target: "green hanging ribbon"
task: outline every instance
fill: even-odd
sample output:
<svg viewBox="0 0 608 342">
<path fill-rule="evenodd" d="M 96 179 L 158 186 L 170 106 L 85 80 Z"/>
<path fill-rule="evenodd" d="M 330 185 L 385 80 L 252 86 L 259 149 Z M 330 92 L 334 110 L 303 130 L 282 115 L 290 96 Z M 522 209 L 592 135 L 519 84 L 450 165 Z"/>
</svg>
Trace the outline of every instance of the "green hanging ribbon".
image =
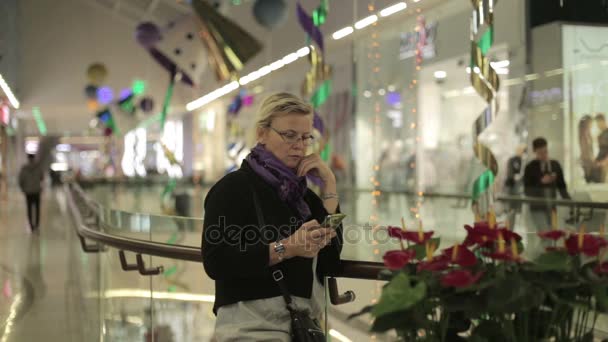
<svg viewBox="0 0 608 342">
<path fill-rule="evenodd" d="M 327 101 L 331 92 L 331 80 L 326 80 L 317 90 L 312 96 L 310 101 L 315 109 L 318 108 Z"/>
<path fill-rule="evenodd" d="M 172 97 L 175 81 L 175 77 L 172 74 L 171 79 L 168 88 L 166 92 L 164 101 L 162 109 L 160 121 L 161 123 L 161 132 L 163 130 L 168 110 L 169 105 Z"/>
<path fill-rule="evenodd" d="M 322 25 L 326 22 L 327 18 L 328 10 L 328 2 L 327 0 L 323 0 L 319 6 L 312 12 L 313 24 L 317 27 L 318 27 Z"/>
<path fill-rule="evenodd" d="M 489 27 L 479 40 L 478 45 L 480 48 L 483 54 L 486 55 L 492 45 L 493 45 L 494 41 L 494 29 L 493 27 Z"/>
<path fill-rule="evenodd" d="M 477 214 L 483 214 L 479 210 L 491 211 L 492 197 L 492 185 L 495 181 L 498 168 L 496 160 L 491 150 L 479 141 L 479 137 L 495 119 L 498 109 L 496 94 L 499 89 L 499 79 L 486 56 L 494 42 L 494 9 L 495 1 L 491 6 L 487 6 L 483 0 L 473 0 L 472 3 L 474 8 L 473 17 L 471 53 L 471 73 L 470 78 L 472 86 L 487 103 L 487 107 L 476 120 L 473 126 L 475 141 L 474 149 L 476 157 L 487 169 L 477 177 L 472 187 L 472 201 L 482 206 L 476 206 Z M 483 32 L 479 37 L 474 36 L 479 32 Z M 482 196 L 486 199 L 480 203 Z M 477 20 L 477 18 L 484 18 L 484 20 Z"/>
<path fill-rule="evenodd" d="M 174 178 L 170 178 L 169 181 L 166 186 L 165 186 L 161 195 L 161 200 L 165 198 L 167 195 L 171 194 L 176 187 L 177 185 L 177 180 Z"/>
<path fill-rule="evenodd" d="M 331 154 L 331 146 L 329 142 L 325 145 L 325 148 L 321 151 L 320 156 L 323 161 L 327 163 L 329 161 Z"/>
<path fill-rule="evenodd" d="M 485 171 L 474 181 L 472 193 L 472 197 L 473 201 L 477 201 L 484 192 L 494 183 L 495 177 L 492 171 L 488 169 Z"/>
</svg>

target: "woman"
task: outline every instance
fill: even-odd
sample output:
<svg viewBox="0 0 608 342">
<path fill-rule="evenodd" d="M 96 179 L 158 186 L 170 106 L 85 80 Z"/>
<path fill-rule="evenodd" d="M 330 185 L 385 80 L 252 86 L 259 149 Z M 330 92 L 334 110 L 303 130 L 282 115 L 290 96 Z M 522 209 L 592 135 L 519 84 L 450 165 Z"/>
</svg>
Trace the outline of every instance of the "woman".
<svg viewBox="0 0 608 342">
<path fill-rule="evenodd" d="M 579 121 L 579 136 L 580 158 L 581 164 L 584 174 L 585 181 L 588 183 L 594 183 L 599 181 L 599 169 L 594 165 L 593 140 L 591 133 L 591 126 L 593 121 L 590 115 L 584 115 Z"/>
<path fill-rule="evenodd" d="M 339 271 L 343 229 L 320 228 L 319 224 L 327 214 L 337 213 L 338 205 L 335 177 L 330 169 L 316 154 L 306 155 L 306 151 L 313 141 L 313 109 L 292 94 L 280 93 L 266 98 L 259 110 L 256 133 L 258 142 L 239 169 L 227 175 L 214 185 L 206 197 L 202 249 L 204 268 L 209 277 L 215 280 L 215 296 L 214 311 L 217 316 L 215 336 L 220 341 L 263 340 L 290 341 L 290 316 L 277 283 L 273 280 L 269 267 L 275 265 L 282 270 L 290 292 L 298 309 L 313 311 L 313 288 L 318 287 L 323 276 Z M 305 177 L 309 174 L 320 178 L 323 184 L 321 198 L 307 188 Z M 265 224 L 260 230 L 253 196 L 255 191 Z M 313 261 L 316 266 L 313 273 Z"/>
</svg>

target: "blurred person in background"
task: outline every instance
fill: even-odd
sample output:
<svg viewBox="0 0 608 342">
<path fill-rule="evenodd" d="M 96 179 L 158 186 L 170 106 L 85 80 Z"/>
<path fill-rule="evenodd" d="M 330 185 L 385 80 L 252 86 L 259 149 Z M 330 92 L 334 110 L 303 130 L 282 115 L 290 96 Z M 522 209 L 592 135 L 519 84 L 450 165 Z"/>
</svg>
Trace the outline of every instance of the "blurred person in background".
<svg viewBox="0 0 608 342">
<path fill-rule="evenodd" d="M 508 196 L 518 196 L 522 193 L 523 183 L 523 164 L 527 150 L 526 144 L 522 144 L 517 147 L 516 154 L 507 161 L 507 174 L 504 186 L 505 191 Z M 507 218 L 511 226 L 514 227 L 515 223 L 516 214 L 521 211 L 521 203 L 517 202 L 510 202 L 507 213 Z"/>
<path fill-rule="evenodd" d="M 563 199 L 572 199 L 568 192 L 560 162 L 549 159 L 548 145 L 547 140 L 541 136 L 533 140 L 533 148 L 536 158 L 528 163 L 524 172 L 524 191 L 526 196 L 536 198 L 543 198 L 548 200 L 552 200 L 557 198 L 558 191 Z M 530 205 L 530 214 L 537 230 L 551 229 L 551 210 L 555 208 L 554 204 L 544 203 L 535 203 Z"/>
<path fill-rule="evenodd" d="M 34 154 L 27 154 L 28 162 L 24 165 L 22 167 L 19 173 L 19 185 L 26 198 L 27 211 L 30 228 L 32 232 L 38 232 L 38 230 L 40 219 L 40 194 L 42 190 L 42 183 L 44 176 L 44 171 L 39 163 L 36 159 Z"/>
<path fill-rule="evenodd" d="M 606 176 L 608 169 L 608 126 L 606 122 L 605 114 L 597 114 L 595 117 L 595 121 L 600 133 L 598 137 L 598 153 L 595 161 L 596 165 L 599 169 L 599 177 L 598 182 L 603 183 L 606 181 Z"/>
</svg>

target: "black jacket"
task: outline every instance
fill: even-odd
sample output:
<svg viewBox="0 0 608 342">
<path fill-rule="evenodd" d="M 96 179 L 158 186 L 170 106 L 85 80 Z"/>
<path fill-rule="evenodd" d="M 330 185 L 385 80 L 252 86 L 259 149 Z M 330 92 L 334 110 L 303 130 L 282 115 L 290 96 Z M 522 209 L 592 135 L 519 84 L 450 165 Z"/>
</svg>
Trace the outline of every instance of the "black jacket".
<svg viewBox="0 0 608 342">
<path fill-rule="evenodd" d="M 281 200 L 275 190 L 253 171 L 245 160 L 240 169 L 225 176 L 212 187 L 205 200 L 205 209 L 202 248 L 203 263 L 207 275 L 215 281 L 215 295 L 214 314 L 219 307 L 243 301 L 275 297 L 281 295 L 277 283 L 272 279 L 269 266 L 269 244 L 262 241 L 261 232 L 270 243 L 284 238 L 294 233 L 303 224 L 302 220 L 297 220 L 293 210 Z M 312 292 L 313 278 L 311 258 L 295 257 L 276 264 L 283 272 L 291 295 L 310 299 Z M 342 226 L 338 230 L 338 236 L 318 253 L 317 273 L 320 279 L 325 275 L 336 274 L 340 269 L 340 254 L 342 246 Z M 305 195 L 305 199 L 311 210 L 312 216 L 304 221 L 315 219 L 321 223 L 327 213 L 320 198 L 309 189 Z M 266 224 L 261 231 L 258 227 L 256 212 L 253 202 L 252 189 L 256 191 Z"/>
<path fill-rule="evenodd" d="M 533 160 L 527 164 L 524 173 L 524 191 L 526 196 L 531 197 L 541 197 L 549 199 L 555 199 L 558 191 L 561 194 L 562 198 L 567 199 L 571 198 L 567 190 L 567 187 L 564 178 L 562 169 L 558 161 L 552 160 L 550 162 L 551 170 L 541 170 L 541 164 L 539 160 Z M 548 184 L 543 184 L 541 181 L 543 174 L 555 173 L 556 177 L 555 182 Z M 543 209 L 547 206 L 541 205 L 531 205 L 530 209 Z"/>
</svg>

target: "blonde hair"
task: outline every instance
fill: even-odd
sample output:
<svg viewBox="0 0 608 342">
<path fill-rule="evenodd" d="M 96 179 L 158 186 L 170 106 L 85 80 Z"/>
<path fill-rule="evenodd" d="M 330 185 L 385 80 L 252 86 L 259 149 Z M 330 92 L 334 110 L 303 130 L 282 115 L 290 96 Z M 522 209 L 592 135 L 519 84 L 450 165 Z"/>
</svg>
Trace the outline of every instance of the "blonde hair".
<svg viewBox="0 0 608 342">
<path fill-rule="evenodd" d="M 283 92 L 284 93 L 276 93 L 269 96 L 264 100 L 258 111 L 256 126 L 258 128 L 269 128 L 274 118 L 282 117 L 291 114 L 295 114 L 308 115 L 313 113 L 313 109 L 311 105 L 306 102 L 295 95 Z"/>
</svg>

